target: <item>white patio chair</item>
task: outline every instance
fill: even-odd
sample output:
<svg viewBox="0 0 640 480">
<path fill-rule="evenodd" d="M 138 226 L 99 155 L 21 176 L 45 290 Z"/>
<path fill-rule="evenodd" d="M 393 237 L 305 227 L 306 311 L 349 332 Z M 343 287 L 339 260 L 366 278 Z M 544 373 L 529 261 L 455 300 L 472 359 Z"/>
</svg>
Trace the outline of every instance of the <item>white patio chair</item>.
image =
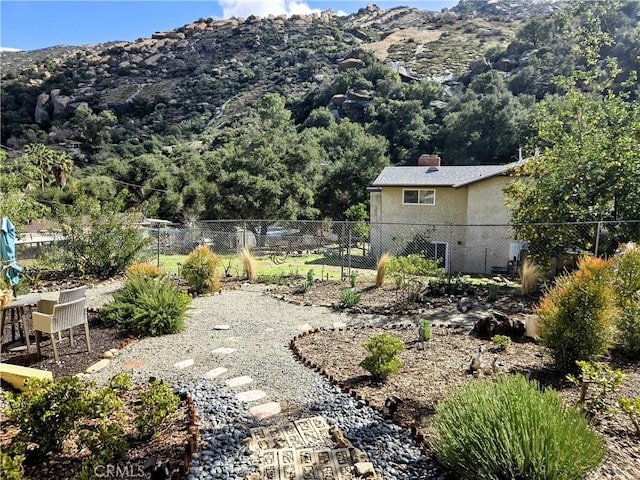
<svg viewBox="0 0 640 480">
<path fill-rule="evenodd" d="M 65 330 L 69 330 L 70 340 L 72 346 L 74 345 L 72 328 L 80 325 L 84 325 L 85 339 L 88 352 L 91 352 L 88 323 L 86 308 L 86 297 L 66 303 L 58 303 L 53 306 L 53 312 L 50 314 L 39 312 L 33 312 L 32 316 L 36 341 L 37 353 L 40 357 L 40 344 L 43 332 L 49 334 L 54 354 L 54 358 L 57 363 L 58 359 L 58 354 L 56 345 L 57 341 L 55 337 L 55 333 L 59 333 Z"/>
<path fill-rule="evenodd" d="M 53 313 L 53 309 L 56 304 L 71 302 L 86 297 L 86 285 L 74 288 L 60 291 L 59 296 L 57 300 L 48 300 L 44 299 L 39 301 L 37 305 L 38 307 L 38 312 L 51 315 Z M 58 332 L 58 340 L 62 340 L 61 332 Z M 72 339 L 72 332 L 70 329 L 69 334 Z"/>
</svg>

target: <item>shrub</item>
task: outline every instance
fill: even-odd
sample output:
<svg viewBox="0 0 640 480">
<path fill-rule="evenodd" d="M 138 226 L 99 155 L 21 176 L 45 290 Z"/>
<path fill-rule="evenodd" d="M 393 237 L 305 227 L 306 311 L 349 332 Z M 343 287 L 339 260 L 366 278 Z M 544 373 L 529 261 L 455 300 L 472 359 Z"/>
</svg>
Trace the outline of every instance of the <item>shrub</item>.
<svg viewBox="0 0 640 480">
<path fill-rule="evenodd" d="M 258 263 L 256 258 L 247 247 L 241 249 L 239 254 L 240 258 L 243 268 L 243 275 L 250 281 L 254 281 L 258 274 Z"/>
<path fill-rule="evenodd" d="M 361 298 L 361 293 L 353 289 L 343 289 L 340 294 L 339 306 L 343 308 L 349 308 L 353 307 L 359 303 Z"/>
<path fill-rule="evenodd" d="M 474 480 L 504 478 L 535 479 L 582 479 L 600 463 L 605 453 L 604 441 L 592 430 L 584 416 L 576 409 L 566 406 L 558 393 L 550 389 L 541 392 L 535 382 L 530 383 L 521 375 L 500 378 L 494 381 L 484 379 L 472 381 L 453 394 L 439 405 L 430 430 L 430 444 L 441 463 L 456 472 L 461 478 Z"/>
<path fill-rule="evenodd" d="M 509 336 L 503 335 L 496 335 L 491 338 L 491 341 L 501 349 L 501 350 L 506 351 L 511 346 L 512 342 L 511 338 Z"/>
<path fill-rule="evenodd" d="M 386 278 L 387 270 L 392 258 L 389 253 L 384 253 L 378 260 L 376 266 L 376 277 L 375 286 L 378 288 L 382 287 Z"/>
<path fill-rule="evenodd" d="M 633 399 L 623 398 L 619 399 L 618 404 L 619 407 L 630 419 L 635 428 L 637 436 L 640 436 L 640 397 L 637 397 Z"/>
<path fill-rule="evenodd" d="M 67 273 L 78 275 L 89 275 L 106 278 L 122 272 L 140 256 L 148 241 L 144 239 L 135 224 L 137 220 L 131 215 L 121 214 L 108 210 L 95 210 L 89 217 L 88 225 L 83 224 L 81 218 L 77 218 L 68 223 L 62 224 L 62 231 L 65 236 L 65 240 L 54 253 L 58 262 Z"/>
<path fill-rule="evenodd" d="M 578 361 L 577 365 L 580 369 L 580 373 L 578 377 L 571 375 L 567 375 L 568 380 L 582 389 L 578 400 L 578 404 L 587 415 L 592 418 L 611 413 L 612 407 L 610 402 L 609 395 L 619 389 L 626 377 L 620 370 L 614 370 L 606 364 L 601 362 L 588 363 L 590 362 Z M 595 387 L 596 392 L 588 397 L 587 394 L 591 386 Z"/>
<path fill-rule="evenodd" d="M 436 276 L 440 277 L 444 275 L 444 270 L 438 266 L 438 261 L 425 258 L 417 254 L 410 254 L 410 255 L 399 257 L 393 257 L 389 263 L 387 270 L 395 279 L 396 287 L 402 290 L 405 296 L 405 300 L 414 301 L 417 297 L 419 293 L 424 287 L 424 283 L 420 277 Z"/>
<path fill-rule="evenodd" d="M 404 350 L 404 346 L 401 340 L 391 335 L 384 333 L 378 333 L 373 336 L 369 342 L 363 343 L 363 347 L 367 349 L 370 353 L 359 365 L 369 372 L 373 378 L 380 381 L 384 381 L 390 376 L 396 373 L 403 366 L 402 362 L 395 357 Z"/>
<path fill-rule="evenodd" d="M 99 317 L 105 324 L 122 328 L 136 335 L 145 336 L 156 336 L 180 331 L 184 325 L 184 317 L 192 299 L 184 292 L 180 292 L 175 284 L 167 277 L 150 278 L 141 276 L 128 277 L 122 289 L 113 294 L 112 300 L 102 307 L 99 311 Z"/>
<path fill-rule="evenodd" d="M 610 260 L 614 286 L 616 292 L 618 305 L 621 311 L 617 326 L 619 334 L 619 341 L 622 351 L 629 356 L 636 357 L 640 356 L 640 247 L 633 244 L 626 244 L 621 249 L 621 254 Z"/>
<path fill-rule="evenodd" d="M 432 332 L 431 325 L 429 321 L 425 319 L 421 319 L 419 323 L 419 338 L 422 342 L 431 340 L 432 336 Z"/>
<path fill-rule="evenodd" d="M 524 295 L 529 295 L 534 292 L 538 285 L 539 280 L 543 273 L 542 268 L 526 259 L 522 266 L 522 271 L 520 276 L 522 293 Z"/>
<path fill-rule="evenodd" d="M 584 256 L 578 263 L 579 268 L 576 272 L 558 277 L 555 286 L 551 288 L 537 309 L 537 313 L 540 319 L 540 327 L 541 343 L 547 348 L 554 359 L 556 366 L 566 372 L 575 372 L 577 368 L 576 361 L 593 361 L 608 351 L 612 343 L 617 312 L 613 290 L 606 282 L 605 261 Z"/>
<path fill-rule="evenodd" d="M 18 454 L 12 454 L 2 449 L 0 452 L 0 470 L 2 473 L 3 480 L 22 480 L 24 477 L 23 463 L 25 459 L 24 455 Z"/>
<path fill-rule="evenodd" d="M 155 265 L 148 263 L 139 262 L 135 262 L 126 269 L 126 275 L 130 277 L 133 276 L 145 276 L 151 278 L 161 277 L 164 273 L 163 269 Z"/>
<path fill-rule="evenodd" d="M 181 274 L 189 284 L 193 291 L 199 294 L 213 292 L 220 289 L 220 280 L 217 271 L 222 263 L 222 258 L 214 253 L 205 245 L 196 248 L 188 255 L 183 263 Z"/>
<path fill-rule="evenodd" d="M 349 277 L 350 281 L 350 286 L 353 290 L 354 289 L 357 287 L 357 279 L 358 277 L 357 272 L 352 272 Z"/>
<path fill-rule="evenodd" d="M 140 404 L 134 409 L 137 416 L 134 422 L 142 437 L 148 437 L 154 434 L 159 426 L 163 423 L 168 416 L 175 412 L 179 404 L 179 398 L 165 382 L 155 380 L 150 383 L 150 388 L 146 391 L 140 394 Z"/>
<path fill-rule="evenodd" d="M 19 431 L 13 442 L 24 447 L 29 446 L 29 454 L 38 459 L 44 458 L 47 454 L 61 451 L 65 438 L 71 433 L 82 418 L 98 418 L 112 412 L 118 405 L 109 395 L 97 395 L 87 389 L 88 384 L 75 377 L 66 377 L 55 382 L 48 380 L 28 379 L 26 384 L 29 390 L 20 394 L 4 393 L 8 406 L 4 413 L 19 426 Z"/>
</svg>

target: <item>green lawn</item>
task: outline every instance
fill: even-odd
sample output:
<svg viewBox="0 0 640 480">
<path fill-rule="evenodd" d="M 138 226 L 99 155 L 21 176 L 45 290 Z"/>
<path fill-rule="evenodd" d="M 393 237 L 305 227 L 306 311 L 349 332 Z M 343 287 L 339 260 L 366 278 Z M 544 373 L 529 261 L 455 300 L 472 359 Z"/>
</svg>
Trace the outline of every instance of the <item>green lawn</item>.
<svg viewBox="0 0 640 480">
<path fill-rule="evenodd" d="M 296 275 L 305 277 L 309 270 L 313 270 L 315 277 L 327 280 L 341 280 L 341 273 L 347 276 L 349 271 L 346 266 L 342 270 L 336 259 L 328 258 L 320 254 L 305 254 L 301 255 L 295 254 L 285 258 L 282 263 L 276 263 L 268 256 L 256 257 L 258 265 L 258 276 L 266 276 L 270 277 Z M 223 255 L 222 269 L 220 273 L 230 275 L 234 277 L 242 277 L 243 271 L 241 261 L 237 255 Z M 187 255 L 159 255 L 159 266 L 169 273 L 174 274 L 179 273 L 180 268 Z M 375 277 L 375 270 L 360 269 L 352 268 L 351 271 L 357 271 L 360 278 Z M 158 258 L 149 259 L 149 263 L 157 264 Z"/>
</svg>

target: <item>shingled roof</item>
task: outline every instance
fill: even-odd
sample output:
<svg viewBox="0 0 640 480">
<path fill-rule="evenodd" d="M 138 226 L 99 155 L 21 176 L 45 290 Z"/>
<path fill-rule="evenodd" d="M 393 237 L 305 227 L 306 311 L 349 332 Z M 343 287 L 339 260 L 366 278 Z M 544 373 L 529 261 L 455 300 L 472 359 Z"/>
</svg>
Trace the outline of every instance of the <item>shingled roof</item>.
<svg viewBox="0 0 640 480">
<path fill-rule="evenodd" d="M 505 173 L 519 164 L 517 162 L 509 164 L 499 165 L 457 166 L 405 166 L 385 167 L 371 185 L 377 187 L 393 186 L 398 187 L 436 187 L 445 186 L 457 188 Z"/>
</svg>

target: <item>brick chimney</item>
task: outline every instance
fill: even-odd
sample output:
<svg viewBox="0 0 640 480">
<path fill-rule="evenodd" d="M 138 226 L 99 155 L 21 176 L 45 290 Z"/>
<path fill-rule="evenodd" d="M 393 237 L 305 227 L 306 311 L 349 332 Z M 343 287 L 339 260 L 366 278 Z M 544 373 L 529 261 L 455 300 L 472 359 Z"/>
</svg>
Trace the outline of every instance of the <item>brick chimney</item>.
<svg viewBox="0 0 640 480">
<path fill-rule="evenodd" d="M 439 167 L 441 162 L 441 158 L 437 155 L 435 154 L 422 154 L 418 159 L 418 166 L 432 166 Z"/>
</svg>

